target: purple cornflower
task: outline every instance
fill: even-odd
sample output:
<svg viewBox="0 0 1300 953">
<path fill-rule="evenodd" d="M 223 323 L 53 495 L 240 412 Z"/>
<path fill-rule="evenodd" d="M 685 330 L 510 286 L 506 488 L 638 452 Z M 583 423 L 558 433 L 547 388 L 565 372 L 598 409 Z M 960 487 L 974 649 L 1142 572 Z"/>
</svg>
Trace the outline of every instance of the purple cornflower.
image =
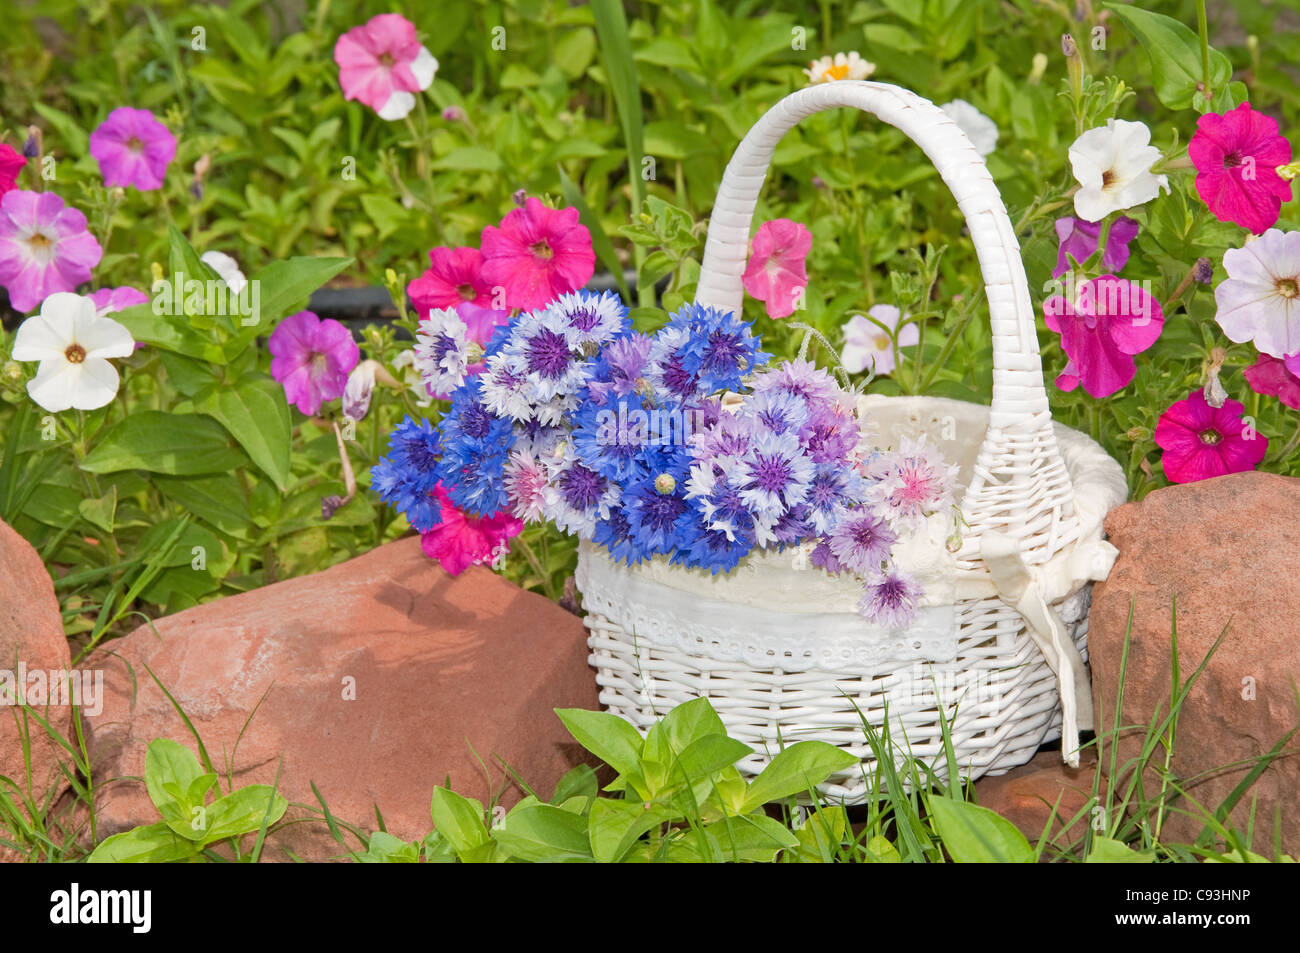
<svg viewBox="0 0 1300 953">
<path fill-rule="evenodd" d="M 323 402 L 340 397 L 344 393 L 348 375 L 360 359 L 360 351 L 347 328 L 333 319 L 321 320 L 311 311 L 302 311 L 283 319 L 268 339 L 268 348 L 273 357 L 271 368 L 272 376 L 284 386 L 287 400 L 309 417 L 318 413 Z"/>
<path fill-rule="evenodd" d="M 661 330 L 655 337 L 650 351 L 648 379 L 656 391 L 656 396 L 660 403 L 685 401 L 702 392 L 696 363 L 687 350 L 691 335 L 686 329 L 669 325 Z"/>
<path fill-rule="evenodd" d="M 877 582 L 867 584 L 858 606 L 859 613 L 869 621 L 891 629 L 903 629 L 910 625 L 915 616 L 921 591 L 915 580 L 894 569 Z"/>
<path fill-rule="evenodd" d="M 796 437 L 791 433 L 779 434 L 761 431 L 755 438 L 753 450 L 742 460 L 740 467 L 741 499 L 757 518 L 767 521 L 775 521 L 791 507 L 804 501 L 813 475 L 813 463 L 802 450 Z"/>
<path fill-rule="evenodd" d="M 571 348 L 575 350 L 594 349 L 606 344 L 625 329 L 627 310 L 616 293 L 606 291 L 599 294 L 583 290 L 560 295 L 551 305 L 549 310 L 555 314 Z"/>
<path fill-rule="evenodd" d="M 786 361 L 777 367 L 756 377 L 753 383 L 753 392 L 784 391 L 798 395 L 811 402 L 830 402 L 836 400 L 840 392 L 838 386 L 826 371 L 805 360 Z"/>
<path fill-rule="evenodd" d="M 177 145 L 175 137 L 149 110 L 120 107 L 111 112 L 105 121 L 92 132 L 89 138 L 90 154 L 97 159 L 106 187 L 133 186 L 142 191 L 153 190 L 161 187 L 168 163 L 175 157 Z"/>
<path fill-rule="evenodd" d="M 429 392 L 435 395 L 447 394 L 464 382 L 469 364 L 467 326 L 458 313 L 451 309 L 430 310 L 426 320 L 420 322 L 416 337 L 414 365 L 421 375 Z"/>
<path fill-rule="evenodd" d="M 653 340 L 646 336 L 634 332 L 619 337 L 604 347 L 597 359 L 592 381 L 587 385 L 591 396 L 598 403 L 604 403 L 611 393 L 619 397 L 625 397 L 642 385 Z"/>
<path fill-rule="evenodd" d="M 574 395 L 586 383 L 589 367 L 571 345 L 561 315 L 553 310 L 532 311 L 519 317 L 511 330 L 510 338 L 503 351 L 508 357 L 510 369 L 515 373 L 525 375 L 527 382 L 524 392 L 532 405 L 542 405 L 558 397 Z"/>
<path fill-rule="evenodd" d="M 860 509 L 851 512 L 829 533 L 828 542 L 831 552 L 843 566 L 864 576 L 873 577 L 878 574 L 883 563 L 889 558 L 892 546 L 898 538 L 885 519 L 868 510 Z"/>
<path fill-rule="evenodd" d="M 586 539 L 592 539 L 597 520 L 607 519 L 611 507 L 619 502 L 618 487 L 602 475 L 579 460 L 570 449 L 552 472 L 551 481 L 546 490 L 544 515 L 560 529 Z"/>
</svg>

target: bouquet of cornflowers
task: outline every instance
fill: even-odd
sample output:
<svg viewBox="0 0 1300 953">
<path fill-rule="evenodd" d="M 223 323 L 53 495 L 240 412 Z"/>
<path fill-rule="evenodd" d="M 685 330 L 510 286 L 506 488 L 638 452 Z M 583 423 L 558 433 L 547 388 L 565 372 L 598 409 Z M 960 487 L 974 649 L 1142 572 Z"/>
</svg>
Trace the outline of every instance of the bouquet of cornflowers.
<svg viewBox="0 0 1300 953">
<path fill-rule="evenodd" d="M 889 450 L 864 450 L 853 395 L 841 389 L 828 372 L 801 358 L 771 368 L 750 323 L 705 305 L 685 305 L 653 336 L 633 331 L 626 308 L 615 294 L 575 291 L 500 326 L 485 346 L 474 344 L 456 310 L 431 310 L 416 339 L 415 360 L 431 393 L 449 393 L 450 406 L 437 427 L 408 418 L 392 434 L 389 454 L 374 468 L 372 486 L 423 535 L 425 550 L 455 574 L 470 564 L 499 561 L 525 523 L 549 521 L 563 531 L 603 546 L 614 560 L 631 565 L 659 556 L 710 573 L 729 572 L 755 550 L 808 546 L 812 564 L 830 574 L 852 573 L 864 583 L 859 612 L 870 621 L 897 628 L 910 622 L 921 594 L 919 584 L 893 564 L 893 548 L 903 534 L 952 504 L 957 471 L 924 439 Z"/>
</svg>

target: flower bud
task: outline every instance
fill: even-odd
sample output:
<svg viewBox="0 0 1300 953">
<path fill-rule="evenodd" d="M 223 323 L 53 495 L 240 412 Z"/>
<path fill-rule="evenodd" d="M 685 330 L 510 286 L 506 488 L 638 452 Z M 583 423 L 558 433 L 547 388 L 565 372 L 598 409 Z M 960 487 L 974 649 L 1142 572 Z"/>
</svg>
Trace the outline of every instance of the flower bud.
<svg viewBox="0 0 1300 953">
<path fill-rule="evenodd" d="M 1197 259 L 1193 271 L 1193 280 L 1202 285 L 1209 285 L 1213 279 L 1213 262 L 1207 257 L 1202 257 Z"/>
<path fill-rule="evenodd" d="M 16 384 L 22 382 L 24 375 L 23 370 L 20 364 L 12 360 L 8 360 L 0 371 L 0 377 L 6 385 Z"/>
<path fill-rule="evenodd" d="M 1039 52 L 1033 56 L 1031 64 L 1031 71 L 1028 78 L 1029 82 L 1033 84 L 1039 83 L 1044 76 L 1048 63 L 1048 58 L 1045 53 Z"/>
<path fill-rule="evenodd" d="M 675 478 L 670 473 L 662 473 L 656 476 L 654 483 L 656 492 L 662 495 L 668 495 L 674 492 L 677 486 Z"/>
<path fill-rule="evenodd" d="M 512 199 L 516 206 L 523 207 L 526 201 L 527 195 L 525 189 L 519 188 L 512 195 Z"/>
<path fill-rule="evenodd" d="M 453 122 L 464 121 L 467 117 L 465 110 L 461 107 L 457 105 L 451 105 L 442 110 L 441 117 L 446 121 Z"/>
</svg>

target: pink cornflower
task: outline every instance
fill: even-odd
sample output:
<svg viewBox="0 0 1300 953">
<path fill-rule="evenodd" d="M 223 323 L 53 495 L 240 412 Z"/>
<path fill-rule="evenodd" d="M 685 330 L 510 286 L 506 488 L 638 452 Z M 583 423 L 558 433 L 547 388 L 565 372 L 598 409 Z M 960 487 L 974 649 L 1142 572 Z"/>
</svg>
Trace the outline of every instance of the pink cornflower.
<svg viewBox="0 0 1300 953">
<path fill-rule="evenodd" d="M 808 281 L 805 265 L 805 260 L 811 248 L 812 239 L 811 232 L 801 224 L 788 219 L 777 219 L 762 224 L 752 239 L 749 258 L 742 279 L 746 291 L 754 298 L 764 302 L 769 317 L 776 319 L 786 318 L 794 312 Z"/>
<path fill-rule="evenodd" d="M 514 209 L 505 216 L 498 227 L 486 226 L 482 233 L 483 278 L 489 285 L 505 288 L 504 305 L 508 308 L 533 309 L 543 307 L 560 295 L 581 288 L 594 274 L 595 255 L 588 229 L 579 223 L 579 211 L 574 207 L 552 210 L 534 197 L 529 197 L 523 207 Z"/>
<path fill-rule="evenodd" d="M 1292 199 L 1291 185 L 1277 173 L 1277 168 L 1290 163 L 1292 152 L 1289 142 L 1278 134 L 1278 124 L 1273 118 L 1253 110 L 1249 103 L 1244 103 L 1224 114 L 1207 113 L 1198 118 L 1197 129 L 1188 146 L 1188 154 L 1198 171 L 1195 181 L 1197 193 L 1218 219 L 1243 226 L 1256 234 L 1264 232 L 1278 220 L 1281 204 Z"/>
<path fill-rule="evenodd" d="M 922 437 L 915 441 L 904 437 L 898 450 L 881 453 L 870 463 L 868 476 L 877 480 L 873 493 L 891 524 L 897 527 L 915 527 L 931 515 L 953 505 L 959 468 L 947 463 L 937 447 Z"/>
<path fill-rule="evenodd" d="M 0 284 L 7 288 L 12 306 L 18 312 L 30 312 L 52 293 L 73 291 L 80 284 L 89 280 L 93 269 L 101 260 L 102 250 L 96 239 L 87 230 L 85 217 L 78 209 L 65 207 L 63 200 L 53 193 L 11 190 L 0 199 Z"/>
<path fill-rule="evenodd" d="M 176 154 L 177 142 L 167 127 L 148 110 L 119 107 L 111 112 L 105 121 L 92 132 L 89 138 L 90 153 L 97 160 L 105 185 L 109 187 L 133 186 L 142 192 L 161 188 L 167 166 Z"/>
<path fill-rule="evenodd" d="M 858 607 L 860 615 L 870 621 L 890 629 L 903 629 L 910 625 L 915 616 L 921 592 L 920 586 L 910 577 L 894 569 L 877 582 L 867 584 Z"/>
<path fill-rule="evenodd" d="M 1254 469 L 1267 452 L 1268 440 L 1242 421 L 1244 406 L 1239 402 L 1229 399 L 1219 408 L 1210 407 L 1200 389 L 1195 389 L 1187 398 L 1172 405 L 1161 416 L 1154 433 L 1154 442 L 1164 450 L 1162 461 L 1166 475 L 1172 482 L 1186 483 Z"/>
<path fill-rule="evenodd" d="M 360 351 L 346 327 L 332 319 L 321 320 L 311 311 L 302 311 L 283 319 L 268 339 L 268 348 L 273 356 L 271 375 L 284 386 L 287 401 L 309 417 L 318 413 L 323 402 L 343 396 L 349 373 L 359 361 Z"/>
<path fill-rule="evenodd" d="M 1069 360 L 1065 369 L 1056 382 L 1060 389 L 1071 392 L 1081 383 L 1088 394 L 1096 398 L 1108 396 L 1126 386 L 1137 372 L 1133 356 L 1149 348 L 1159 337 L 1163 327 L 1163 312 L 1159 302 L 1135 283 L 1108 274 L 1079 285 L 1076 301 L 1072 302 L 1059 294 L 1044 302 L 1045 322 L 1048 328 L 1061 334 L 1061 345 Z"/>
<path fill-rule="evenodd" d="M 519 534 L 523 528 L 522 521 L 504 512 L 498 512 L 489 517 L 470 517 L 455 506 L 440 482 L 433 492 L 441 508 L 441 521 L 430 530 L 421 534 L 421 546 L 426 555 L 439 561 L 443 569 L 455 577 L 470 566 L 494 562 L 509 551 L 509 539 Z"/>
<path fill-rule="evenodd" d="M 439 64 L 428 49 L 419 43 L 414 25 L 399 14 L 380 14 L 339 37 L 334 49 L 334 58 L 340 69 L 340 85 L 347 100 L 358 100 L 375 110 L 382 119 L 393 121 L 406 117 L 415 106 L 414 93 L 429 88 Z"/>
<path fill-rule="evenodd" d="M 1243 373 L 1248 383 L 1256 393 L 1277 397 L 1281 403 L 1294 409 L 1300 409 L 1300 379 L 1292 369 L 1293 364 L 1297 365 L 1294 370 L 1300 370 L 1300 354 L 1292 355 L 1286 361 L 1261 353 L 1254 365 L 1245 369 Z"/>
<path fill-rule="evenodd" d="M 466 301 L 484 308 L 493 306 L 493 286 L 482 277 L 482 256 L 479 250 L 471 247 L 436 247 L 429 252 L 431 267 L 408 285 L 408 291 L 419 317 L 423 320 L 431 310 L 454 308 Z"/>
<path fill-rule="evenodd" d="M 514 516 L 530 523 L 543 521 L 549 475 L 545 466 L 530 450 L 513 450 L 505 467 L 504 483 Z"/>
<path fill-rule="evenodd" d="M 15 187 L 15 183 L 18 175 L 26 165 L 26 159 L 22 154 L 6 144 L 0 144 L 0 198 Z"/>
<path fill-rule="evenodd" d="M 1088 222 L 1074 216 L 1066 216 L 1056 220 L 1055 227 L 1059 242 L 1057 263 L 1051 275 L 1058 278 L 1071 269 L 1069 257 L 1081 265 L 1096 252 L 1100 238 L 1101 222 Z M 1139 225 L 1137 221 L 1126 216 L 1119 216 L 1111 225 L 1101 263 L 1101 268 L 1109 272 L 1119 272 L 1130 258 L 1129 245 L 1139 232 Z"/>
</svg>

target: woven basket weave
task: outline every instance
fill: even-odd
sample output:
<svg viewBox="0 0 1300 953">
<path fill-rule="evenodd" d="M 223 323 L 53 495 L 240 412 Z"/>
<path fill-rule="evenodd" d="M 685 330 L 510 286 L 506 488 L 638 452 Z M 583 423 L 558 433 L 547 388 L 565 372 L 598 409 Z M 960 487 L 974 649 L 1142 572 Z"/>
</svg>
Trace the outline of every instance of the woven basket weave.
<svg viewBox="0 0 1300 953">
<path fill-rule="evenodd" d="M 1084 656 L 1090 581 L 1106 577 L 1116 552 L 1102 537 L 1102 519 L 1127 493 L 1121 468 L 1087 437 L 1053 422 L 1048 409 L 1030 296 L 1016 238 L 997 189 L 976 149 L 941 109 L 908 91 L 880 83 L 839 81 L 796 91 L 773 107 L 745 136 L 725 171 L 710 223 L 696 301 L 738 314 L 752 215 L 773 151 L 782 136 L 802 118 L 828 108 L 850 106 L 874 114 L 911 137 L 935 165 L 965 216 L 984 278 L 993 336 L 993 393 L 990 407 L 936 398 L 864 396 L 858 408 L 876 446 L 897 446 L 899 437 L 924 434 L 960 467 L 961 545 L 944 544 L 953 527 L 938 515 L 898 557 L 898 564 L 921 577 L 927 592 L 916 622 L 906 632 L 869 625 L 855 611 L 860 584 L 808 569 L 805 552 L 756 552 L 725 576 L 670 565 L 661 557 L 631 568 L 617 564 L 599 547 L 581 545 L 577 576 L 602 705 L 644 730 L 675 705 L 695 697 L 708 696 L 732 735 L 756 749 L 740 769 L 757 773 L 784 743 L 816 738 L 841 746 L 862 760 L 862 768 L 830 778 L 820 793 L 850 803 L 862 800 L 871 785 L 872 755 L 862 722 L 888 726 L 899 752 L 927 761 L 946 778 L 940 724 L 948 723 L 960 771 L 969 778 L 1000 773 L 1027 761 L 1042 743 L 1063 734 L 1063 758 L 1077 765 L 1078 731 L 1091 727 L 1091 702 Z"/>
</svg>

